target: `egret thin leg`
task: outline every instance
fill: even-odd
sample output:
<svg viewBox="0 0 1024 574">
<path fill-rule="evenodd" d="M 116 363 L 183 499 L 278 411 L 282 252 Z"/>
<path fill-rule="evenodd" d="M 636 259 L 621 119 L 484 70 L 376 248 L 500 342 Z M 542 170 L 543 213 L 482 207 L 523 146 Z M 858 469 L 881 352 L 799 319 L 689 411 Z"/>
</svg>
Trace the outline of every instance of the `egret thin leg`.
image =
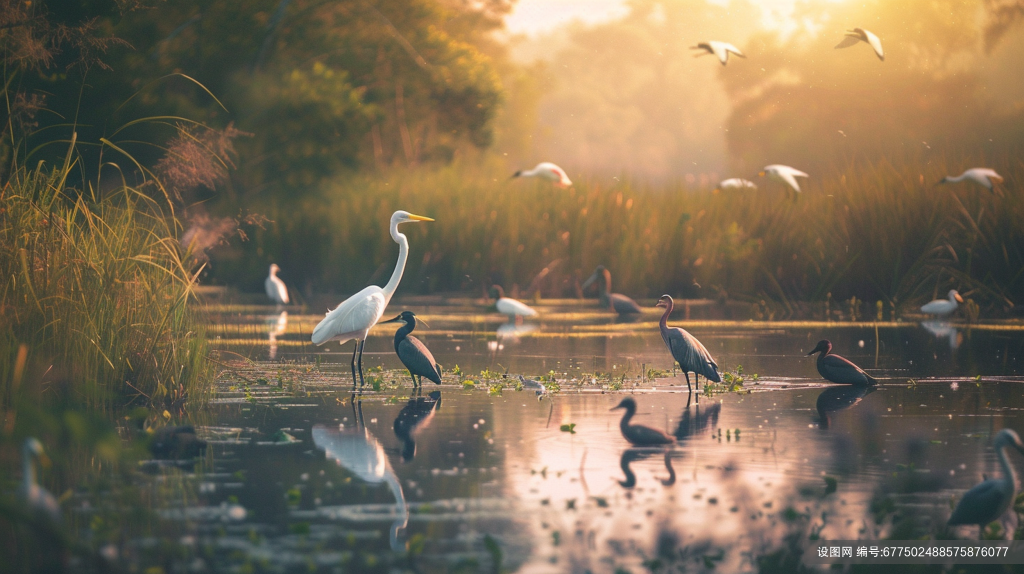
<svg viewBox="0 0 1024 574">
<path fill-rule="evenodd" d="M 360 389 L 365 385 L 365 383 L 362 366 L 362 360 L 363 348 L 365 344 L 365 339 L 360 341 L 358 345 L 359 349 L 358 358 L 358 366 L 360 382 Z"/>
<path fill-rule="evenodd" d="M 359 340 L 355 340 L 355 345 L 353 349 L 353 353 L 352 357 L 351 364 L 353 379 L 353 389 L 355 389 L 357 385 L 356 372 L 356 354 L 358 350 L 359 346 Z"/>
</svg>

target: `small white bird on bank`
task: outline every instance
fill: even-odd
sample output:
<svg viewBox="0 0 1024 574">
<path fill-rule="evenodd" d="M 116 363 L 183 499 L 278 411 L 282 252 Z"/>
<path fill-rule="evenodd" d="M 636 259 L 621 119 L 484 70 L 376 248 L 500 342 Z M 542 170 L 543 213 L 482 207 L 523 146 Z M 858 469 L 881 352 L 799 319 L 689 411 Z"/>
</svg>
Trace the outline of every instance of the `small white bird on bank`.
<svg viewBox="0 0 1024 574">
<path fill-rule="evenodd" d="M 690 48 L 692 50 L 701 50 L 704 52 L 694 55 L 697 57 L 708 55 L 713 55 L 717 57 L 723 66 L 727 64 L 730 52 L 742 58 L 747 58 L 740 50 L 730 43 L 718 41 L 709 41 L 707 42 L 702 42 Z"/>
<path fill-rule="evenodd" d="M 285 284 L 277 275 L 280 270 L 277 264 L 271 264 L 269 268 L 269 274 L 265 281 L 265 288 L 268 298 L 276 305 L 285 305 L 289 303 L 289 297 L 287 288 Z"/>
<path fill-rule="evenodd" d="M 955 312 L 958 307 L 958 303 L 963 303 L 963 299 L 956 290 L 950 290 L 948 294 L 948 299 L 944 300 L 940 299 L 931 301 L 920 308 L 923 313 L 939 316 L 947 316 Z"/>
<path fill-rule="evenodd" d="M 59 504 L 52 494 L 36 482 L 35 460 L 45 457 L 44 451 L 41 443 L 36 438 L 27 438 L 23 446 L 23 475 L 22 484 L 19 491 L 19 496 L 31 512 L 32 512 L 54 524 L 61 522 L 61 512 Z"/>
<path fill-rule="evenodd" d="M 568 177 L 564 170 L 555 164 L 548 162 L 541 162 L 533 170 L 518 171 L 511 177 L 535 177 L 551 181 L 558 187 L 567 188 L 572 186 L 572 182 Z"/>
<path fill-rule="evenodd" d="M 798 193 L 802 192 L 796 178 L 801 177 L 808 178 L 808 174 L 794 168 L 785 165 L 773 164 L 764 167 L 759 176 L 765 177 L 778 182 L 783 183 Z"/>
<path fill-rule="evenodd" d="M 838 49 L 850 47 L 862 42 L 869 44 L 881 61 L 884 61 L 884 52 L 880 41 L 878 37 L 870 31 L 860 28 L 855 28 L 846 32 L 845 37 L 835 48 Z"/>
<path fill-rule="evenodd" d="M 757 186 L 754 182 L 741 178 L 732 178 L 720 181 L 716 189 L 721 190 L 757 190 Z"/>
<path fill-rule="evenodd" d="M 995 184 L 1003 182 L 1005 179 L 992 169 L 986 168 L 972 168 L 967 170 L 957 177 L 947 176 L 940 180 L 937 185 L 950 183 L 969 182 L 980 186 L 990 191 L 994 191 Z"/>
<path fill-rule="evenodd" d="M 498 285 L 493 285 L 490 290 L 490 296 L 496 299 L 495 306 L 498 312 L 511 318 L 520 319 L 523 317 L 536 316 L 538 312 L 525 304 L 517 300 L 506 297 L 502 287 Z"/>
</svg>

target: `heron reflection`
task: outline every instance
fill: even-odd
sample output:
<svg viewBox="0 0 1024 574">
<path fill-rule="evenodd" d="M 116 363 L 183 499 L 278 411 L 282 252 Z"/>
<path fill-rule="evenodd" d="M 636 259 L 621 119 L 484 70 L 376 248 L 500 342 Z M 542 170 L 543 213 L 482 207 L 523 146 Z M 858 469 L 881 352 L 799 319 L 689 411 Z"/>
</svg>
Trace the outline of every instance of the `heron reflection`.
<svg viewBox="0 0 1024 574">
<path fill-rule="evenodd" d="M 287 311 L 283 311 L 278 315 L 271 315 L 267 317 L 266 322 L 268 326 L 269 356 L 271 360 L 275 359 L 277 354 L 278 349 L 277 338 L 285 334 L 288 322 L 288 315 Z"/>
<path fill-rule="evenodd" d="M 390 489 L 396 500 L 396 517 L 390 528 L 390 546 L 394 551 L 402 550 L 405 544 L 399 541 L 409 521 L 409 511 L 401 485 L 389 463 L 382 445 L 364 425 L 361 410 L 361 402 L 353 396 L 352 401 L 356 424 L 354 428 L 343 427 L 329 427 L 319 424 L 313 426 L 312 435 L 314 444 L 325 452 L 326 457 L 333 460 L 340 466 L 355 474 L 358 478 L 370 484 L 377 485 L 383 483 Z"/>
<path fill-rule="evenodd" d="M 821 428 L 828 428 L 831 424 L 831 418 L 834 413 L 851 408 L 860 403 L 863 398 L 876 390 L 876 386 L 866 386 L 853 385 L 849 386 L 835 386 L 824 389 L 819 395 L 816 401 L 816 407 L 819 414 Z"/>
<path fill-rule="evenodd" d="M 666 449 L 646 448 L 641 448 L 633 447 L 623 451 L 620 460 L 620 466 L 625 476 L 625 480 L 619 481 L 620 485 L 625 488 L 632 488 L 636 485 L 637 479 L 635 474 L 631 468 L 631 463 L 650 458 L 656 454 L 663 453 L 665 467 L 669 474 L 667 478 L 658 480 L 665 486 L 672 486 L 676 480 L 676 475 L 671 462 L 671 451 Z"/>
<path fill-rule="evenodd" d="M 432 391 L 428 397 L 416 396 L 411 397 L 408 402 L 400 411 L 393 423 L 394 432 L 396 436 L 403 444 L 401 452 L 403 461 L 408 462 L 412 461 L 416 452 L 416 444 L 415 439 L 417 434 L 429 425 L 441 405 L 441 391 Z"/>
<path fill-rule="evenodd" d="M 695 410 L 692 414 L 688 404 L 686 409 L 682 414 L 674 434 L 677 441 L 681 442 L 689 438 L 702 434 L 716 425 L 721 411 L 721 403 L 715 403 L 701 412 L 701 408 L 699 404 L 695 406 Z"/>
</svg>

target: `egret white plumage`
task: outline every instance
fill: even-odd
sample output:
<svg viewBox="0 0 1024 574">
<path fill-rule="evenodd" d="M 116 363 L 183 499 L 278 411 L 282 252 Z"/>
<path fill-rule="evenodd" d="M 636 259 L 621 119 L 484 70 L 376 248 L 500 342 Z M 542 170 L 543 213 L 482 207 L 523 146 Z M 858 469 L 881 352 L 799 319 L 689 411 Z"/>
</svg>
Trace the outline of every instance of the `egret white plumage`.
<svg viewBox="0 0 1024 574">
<path fill-rule="evenodd" d="M 536 177 L 554 182 L 556 186 L 566 188 L 571 186 L 572 182 L 568 177 L 565 171 L 554 163 L 548 162 L 541 162 L 531 170 L 526 170 L 516 171 L 512 177 Z"/>
<path fill-rule="evenodd" d="M 718 366 L 706 348 L 702 345 L 698 339 L 685 330 L 677 327 L 668 327 L 667 321 L 674 308 L 674 300 L 667 294 L 661 297 L 656 305 L 665 309 L 664 313 L 660 321 L 660 328 L 663 339 L 671 354 L 682 370 L 692 397 L 692 389 L 688 375 L 691 370 L 695 373 L 695 382 L 699 382 L 699 376 L 703 375 L 709 380 L 716 382 L 721 382 Z"/>
<path fill-rule="evenodd" d="M 490 296 L 496 299 L 495 306 L 498 312 L 511 318 L 520 319 L 523 317 L 533 316 L 537 316 L 537 311 L 525 304 L 517 300 L 505 296 L 503 288 L 498 285 L 493 285 L 490 290 Z"/>
<path fill-rule="evenodd" d="M 785 165 L 777 164 L 773 164 L 764 167 L 759 176 L 766 177 L 786 185 L 797 193 L 801 192 L 800 186 L 795 178 L 800 177 L 808 178 L 808 174 L 794 168 Z"/>
<path fill-rule="evenodd" d="M 730 53 L 734 54 L 742 58 L 747 58 L 740 50 L 730 43 L 718 41 L 710 41 L 706 42 L 702 42 L 690 48 L 692 50 L 702 50 L 702 53 L 694 55 L 697 57 L 708 55 L 713 55 L 717 57 L 723 66 L 727 64 Z"/>
<path fill-rule="evenodd" d="M 985 526 L 999 519 L 1010 507 L 1016 496 L 1016 478 L 1015 473 L 1007 458 L 1005 448 L 1012 447 L 1024 454 L 1024 444 L 1016 432 L 1011 429 L 1003 429 L 996 436 L 993 447 L 997 454 L 1003 473 L 1002 478 L 986 480 L 967 491 L 956 506 L 947 523 L 952 526 L 959 525 L 980 525 L 979 538 Z"/>
<path fill-rule="evenodd" d="M 986 168 L 972 168 L 967 170 L 957 177 L 947 176 L 940 180 L 937 185 L 950 183 L 969 182 L 982 187 L 990 191 L 994 191 L 995 184 L 1003 182 L 1005 179 L 992 169 Z"/>
<path fill-rule="evenodd" d="M 269 268 L 269 274 L 265 281 L 265 289 L 268 297 L 275 305 L 285 305 L 289 303 L 289 297 L 286 285 L 276 274 L 281 270 L 277 264 L 271 264 Z"/>
<path fill-rule="evenodd" d="M 838 49 L 850 47 L 862 42 L 869 44 L 880 60 L 884 62 L 884 52 L 879 38 L 873 33 L 867 30 L 858 27 L 847 31 L 844 38 L 835 48 Z"/>
<path fill-rule="evenodd" d="M 948 292 L 948 299 L 937 299 L 923 305 L 920 309 L 923 313 L 939 316 L 947 316 L 955 312 L 958 307 L 958 303 L 963 303 L 963 299 L 955 289 Z"/>
<path fill-rule="evenodd" d="M 390 234 L 394 241 L 399 244 L 400 250 L 396 266 L 388 283 L 382 288 L 375 285 L 369 286 L 345 300 L 333 310 L 328 312 L 325 317 L 314 329 L 311 342 L 319 346 L 331 340 L 337 340 L 343 344 L 349 340 L 356 340 L 356 346 L 353 352 L 352 365 L 354 386 L 356 381 L 356 356 L 358 350 L 358 367 L 360 384 L 363 384 L 363 373 L 361 365 L 362 350 L 368 332 L 380 319 L 400 283 L 408 259 L 409 244 L 406 236 L 398 231 L 398 226 L 403 223 L 420 221 L 431 222 L 433 219 L 399 210 L 393 213 L 390 222 Z"/>
<path fill-rule="evenodd" d="M 288 321 L 288 311 L 281 311 L 280 315 L 274 316 L 272 315 L 267 318 L 266 322 L 269 328 L 268 334 L 269 350 L 269 359 L 275 359 L 278 349 L 277 339 L 286 333 Z"/>
<path fill-rule="evenodd" d="M 43 459 L 45 455 L 42 444 L 36 439 L 30 437 L 23 443 L 23 477 L 21 486 L 19 490 L 19 497 L 31 512 L 53 523 L 59 523 L 61 519 L 61 512 L 58 502 L 50 492 L 36 482 L 35 459 Z"/>
<path fill-rule="evenodd" d="M 757 186 L 754 182 L 741 178 L 732 178 L 720 181 L 716 189 L 721 190 L 757 190 Z"/>
</svg>

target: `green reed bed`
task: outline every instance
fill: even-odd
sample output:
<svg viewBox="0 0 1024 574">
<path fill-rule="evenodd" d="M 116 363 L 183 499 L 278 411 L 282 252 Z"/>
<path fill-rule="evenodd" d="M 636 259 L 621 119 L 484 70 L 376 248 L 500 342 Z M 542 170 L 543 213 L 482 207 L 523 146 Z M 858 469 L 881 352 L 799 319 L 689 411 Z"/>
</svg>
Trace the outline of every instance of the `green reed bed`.
<svg viewBox="0 0 1024 574">
<path fill-rule="evenodd" d="M 210 366 L 206 357 L 207 343 L 190 301 L 196 273 L 177 244 L 174 219 L 161 205 L 139 191 L 126 186 L 101 195 L 64 189 L 66 170 L 51 169 L 41 164 L 35 171 L 22 171 L 0 191 L 0 354 L 0 407 L 15 404 L 22 390 L 35 397 L 51 392 L 78 407 L 114 408 L 130 404 L 166 406 L 205 402 L 209 396 Z"/>
<path fill-rule="evenodd" d="M 615 179 L 593 180 L 577 176 L 575 188 L 562 191 L 542 181 L 510 180 L 503 166 L 469 167 L 456 165 L 440 170 L 393 171 L 381 176 L 359 177 L 296 200 L 270 201 L 256 208 L 273 220 L 266 230 L 257 231 L 240 261 L 222 262 L 214 272 L 256 284 L 264 273 L 267 257 L 280 262 L 286 273 L 318 290 L 354 292 L 370 280 L 387 281 L 397 250 L 387 234 L 387 220 L 393 209 L 403 209 L 437 218 L 436 223 L 405 227 L 413 249 L 401 290 L 407 294 L 457 290 L 480 291 L 492 277 L 503 277 L 505 286 L 527 289 L 546 266 L 551 272 L 533 284 L 546 296 L 573 296 L 574 285 L 602 263 L 612 270 L 615 290 L 639 297 L 654 297 L 664 292 L 688 297 L 766 299 L 793 306 L 798 302 L 850 299 L 883 303 L 888 318 L 893 308 L 908 309 L 956 287 L 991 312 L 1001 312 L 1024 298 L 1024 200 L 1015 182 L 1024 180 L 1024 164 L 1009 157 L 980 162 L 994 167 L 1008 179 L 997 195 L 968 185 L 933 186 L 943 175 L 960 173 L 965 162 L 909 158 L 903 161 L 851 162 L 805 180 L 803 194 L 789 194 L 779 185 L 761 180 L 757 192 L 718 192 L 679 185 L 654 185 Z"/>
</svg>

